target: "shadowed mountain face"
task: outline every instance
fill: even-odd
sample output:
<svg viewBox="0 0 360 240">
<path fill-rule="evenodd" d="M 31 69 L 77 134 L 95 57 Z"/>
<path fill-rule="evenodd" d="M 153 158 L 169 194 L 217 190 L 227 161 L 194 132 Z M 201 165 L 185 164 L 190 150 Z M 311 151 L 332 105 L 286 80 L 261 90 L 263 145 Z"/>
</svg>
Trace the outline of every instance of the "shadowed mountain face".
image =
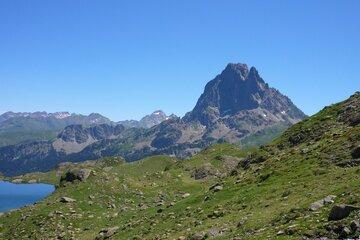
<svg viewBox="0 0 360 240">
<path fill-rule="evenodd" d="M 253 67 L 249 70 L 247 64 L 228 64 L 224 71 L 213 80 L 206 85 L 204 92 L 199 99 L 193 111 L 186 115 L 185 120 L 190 121 L 197 120 L 207 126 L 211 125 L 216 119 L 227 116 L 237 115 L 243 111 L 247 110 L 252 111 L 259 109 L 265 110 L 282 120 L 294 123 L 304 118 L 305 114 L 294 105 L 289 98 L 281 94 L 278 90 L 269 87 L 259 75 L 257 70 Z"/>
<path fill-rule="evenodd" d="M 165 154 L 185 158 L 191 156 L 210 144 L 224 141 L 232 143 L 237 143 L 246 138 L 250 137 L 252 142 L 265 142 L 257 140 L 262 138 L 264 134 L 270 133 L 275 136 L 288 127 L 306 117 L 288 98 L 275 89 L 269 87 L 259 75 L 254 66 L 249 70 L 246 64 L 229 64 L 221 74 L 207 84 L 193 111 L 189 112 L 182 119 L 175 116 L 166 116 L 162 111 L 157 111 L 138 122 L 134 121 L 122 122 L 118 125 L 110 124 L 103 124 L 99 126 L 92 126 L 88 128 L 80 125 L 75 125 L 68 127 L 53 140 L 35 143 L 26 143 L 0 149 L 0 171 L 7 175 L 14 175 L 32 171 L 45 171 L 59 163 L 67 161 L 78 162 L 108 156 L 122 156 L 128 161 L 135 161 L 147 156 L 158 154 Z M 24 149 L 18 152 L 13 149 Z"/>
</svg>

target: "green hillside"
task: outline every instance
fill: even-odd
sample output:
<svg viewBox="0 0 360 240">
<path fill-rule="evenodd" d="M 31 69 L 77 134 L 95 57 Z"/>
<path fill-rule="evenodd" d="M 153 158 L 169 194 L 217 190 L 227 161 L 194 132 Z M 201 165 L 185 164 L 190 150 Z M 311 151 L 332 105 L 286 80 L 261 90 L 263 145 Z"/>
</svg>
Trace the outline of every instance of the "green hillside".
<svg viewBox="0 0 360 240">
<path fill-rule="evenodd" d="M 360 208 L 360 93 L 343 102 L 326 108 L 317 114 L 293 126 L 270 144 L 255 150 L 242 150 L 235 146 L 227 144 L 214 145 L 188 160 L 179 160 L 165 156 L 156 156 L 132 163 L 123 163 L 119 158 L 108 158 L 97 161 L 63 166 L 49 173 L 34 174 L 18 177 L 16 181 L 27 181 L 34 180 L 57 184 L 58 188 L 52 195 L 36 205 L 23 208 L 0 216 L 0 239 L 90 239 L 110 237 L 110 239 L 270 239 L 313 239 L 318 237 L 339 238 L 354 238 L 360 234 L 353 221 L 360 219 L 360 211 L 352 211 L 348 217 L 338 221 L 328 221 L 330 209 L 337 204 L 348 204 Z M 91 170 L 91 174 L 86 180 L 73 182 L 61 181 L 68 169 L 84 169 Z M 309 209 L 311 204 L 333 194 L 335 200 L 313 211 Z M 65 203 L 58 200 L 64 196 L 76 201 Z"/>
</svg>

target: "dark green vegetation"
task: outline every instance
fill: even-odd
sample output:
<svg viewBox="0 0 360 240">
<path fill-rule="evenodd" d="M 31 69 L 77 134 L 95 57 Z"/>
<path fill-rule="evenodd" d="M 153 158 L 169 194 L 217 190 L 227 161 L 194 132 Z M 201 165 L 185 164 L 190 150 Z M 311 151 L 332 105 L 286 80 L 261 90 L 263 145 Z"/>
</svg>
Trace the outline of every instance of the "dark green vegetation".
<svg viewBox="0 0 360 240">
<path fill-rule="evenodd" d="M 278 137 L 289 127 L 290 127 L 288 123 L 280 122 L 269 127 L 258 131 L 244 138 L 240 141 L 240 145 L 244 148 L 259 146 L 264 145 L 270 142 L 274 139 Z"/>
<path fill-rule="evenodd" d="M 346 101 L 324 109 L 319 113 L 295 125 L 286 131 L 272 143 L 255 150 L 243 151 L 233 145 L 221 144 L 210 147 L 188 160 L 179 160 L 164 156 L 156 156 L 132 163 L 124 163 L 118 158 L 108 158 L 93 162 L 87 162 L 76 165 L 68 164 L 48 173 L 27 175 L 17 178 L 25 181 L 34 180 L 53 183 L 60 185 L 55 193 L 36 205 L 6 214 L 0 217 L 0 232 L 3 239 L 94 239 L 103 228 L 118 227 L 111 239 L 203 239 L 207 238 L 222 239 L 298 239 L 302 237 L 312 239 L 325 236 L 332 239 L 359 236 L 359 229 L 351 230 L 351 222 L 360 218 L 360 211 L 354 211 L 346 218 L 336 221 L 329 221 L 328 216 L 331 208 L 336 204 L 348 204 L 359 207 L 360 203 L 360 149 L 360 94 L 358 93 Z M 73 182 L 59 181 L 68 169 L 91 169 L 91 174 L 86 180 Z M 311 204 L 330 195 L 335 195 L 334 203 L 330 203 L 313 211 L 309 210 Z M 71 197 L 68 203 L 60 202 L 61 197 Z"/>
</svg>

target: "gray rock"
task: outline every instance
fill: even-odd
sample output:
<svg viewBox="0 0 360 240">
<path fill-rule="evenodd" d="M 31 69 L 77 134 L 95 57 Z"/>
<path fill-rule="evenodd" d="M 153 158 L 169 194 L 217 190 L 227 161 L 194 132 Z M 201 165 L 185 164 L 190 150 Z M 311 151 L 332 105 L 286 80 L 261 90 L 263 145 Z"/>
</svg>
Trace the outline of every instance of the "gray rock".
<svg viewBox="0 0 360 240">
<path fill-rule="evenodd" d="M 190 193 L 184 193 L 182 196 L 182 198 L 186 198 L 190 196 Z"/>
<path fill-rule="evenodd" d="M 215 192 L 221 191 L 223 188 L 223 187 L 220 183 L 216 183 L 216 184 L 210 187 L 209 190 L 211 190 Z"/>
<path fill-rule="evenodd" d="M 323 201 L 322 200 L 318 200 L 320 201 L 317 201 L 311 204 L 309 208 L 309 210 L 314 211 L 315 211 L 323 207 L 324 205 Z"/>
<path fill-rule="evenodd" d="M 357 232 L 360 231 L 360 225 L 359 221 L 353 220 L 350 225 L 350 227 L 353 232 Z"/>
<path fill-rule="evenodd" d="M 323 199 L 324 204 L 329 204 L 334 203 L 334 199 L 337 197 L 334 195 L 330 195 L 326 197 Z"/>
<path fill-rule="evenodd" d="M 329 195 L 322 199 L 315 202 L 310 205 L 309 210 L 314 211 L 315 211 L 321 208 L 325 205 L 330 204 L 334 202 L 333 199 L 334 199 L 337 197 L 333 195 Z"/>
<path fill-rule="evenodd" d="M 63 175 L 60 181 L 62 182 L 66 181 L 67 182 L 73 182 L 76 180 L 82 181 L 86 181 L 89 176 L 91 172 L 91 170 L 87 169 L 72 169 L 68 171 L 67 171 L 64 176 Z"/>
<path fill-rule="evenodd" d="M 211 238 L 213 238 L 218 236 L 222 233 L 221 232 L 219 229 L 215 228 L 212 228 L 208 230 L 206 235 Z"/>
<path fill-rule="evenodd" d="M 213 190 L 214 192 L 218 192 L 222 190 L 223 190 L 223 186 L 216 186 Z"/>
<path fill-rule="evenodd" d="M 76 202 L 76 200 L 68 197 L 61 197 L 59 200 L 59 202 L 65 203 L 69 203 Z"/>
<path fill-rule="evenodd" d="M 205 234 L 201 232 L 197 233 L 196 233 L 190 238 L 193 240 L 201 240 L 205 239 Z"/>
<path fill-rule="evenodd" d="M 333 206 L 329 214 L 328 219 L 330 221 L 334 221 L 343 219 L 349 216 L 352 211 L 359 210 L 360 208 L 355 206 L 342 204 L 341 205 L 337 205 Z"/>
<path fill-rule="evenodd" d="M 108 228 L 102 229 L 99 233 L 99 234 L 96 238 L 96 240 L 105 239 L 109 238 L 116 234 L 119 228 L 120 227 L 110 227 L 112 228 Z"/>
<path fill-rule="evenodd" d="M 340 237 L 344 238 L 351 234 L 351 230 L 347 227 L 343 227 L 340 233 Z"/>
</svg>

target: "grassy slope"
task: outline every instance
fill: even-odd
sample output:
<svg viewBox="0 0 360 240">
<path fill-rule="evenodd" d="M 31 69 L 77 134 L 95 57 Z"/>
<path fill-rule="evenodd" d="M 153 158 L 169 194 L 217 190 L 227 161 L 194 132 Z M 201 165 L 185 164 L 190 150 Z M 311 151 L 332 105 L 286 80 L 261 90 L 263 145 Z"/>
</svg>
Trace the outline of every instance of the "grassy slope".
<svg viewBox="0 0 360 240">
<path fill-rule="evenodd" d="M 325 236 L 333 238 L 337 236 L 326 230 L 327 225 L 349 224 L 350 220 L 360 217 L 356 212 L 346 219 L 333 223 L 328 223 L 327 218 L 331 205 L 326 206 L 315 212 L 310 212 L 308 208 L 311 203 L 331 194 L 337 196 L 335 203 L 360 204 L 360 166 L 344 168 L 336 165 L 351 159 L 350 153 L 360 142 L 360 126 L 350 126 L 337 120 L 345 102 L 325 109 L 315 116 L 292 127 L 271 144 L 249 153 L 248 159 L 251 163 L 248 168 L 237 167 L 235 172 L 230 170 L 234 160 L 238 161 L 247 154 L 234 146 L 224 144 L 212 146 L 189 160 L 181 161 L 165 156 L 152 157 L 131 164 L 111 163 L 112 159 L 107 159 L 92 166 L 86 163 L 78 166 L 94 169 L 87 182 L 71 184 L 57 189 L 57 191 L 39 204 L 6 214 L 0 218 L 0 229 L 3 239 L 50 239 L 61 235 L 65 239 L 93 239 L 102 228 L 116 226 L 121 228 L 113 239 L 176 239 L 180 236 L 190 237 L 195 233 L 217 228 L 223 233 L 215 239 L 233 239 L 239 237 L 246 239 L 291 238 Z M 192 176 L 194 169 L 204 167 L 222 173 L 200 180 L 195 180 Z M 36 174 L 24 176 L 24 180 L 37 179 L 48 182 L 57 182 L 59 176 L 53 171 L 47 174 Z M 221 182 L 225 189 L 215 193 L 209 190 L 210 185 Z M 76 199 L 76 203 L 65 204 L 57 201 L 62 195 Z M 139 204 L 145 204 L 148 208 L 141 210 Z M 277 236 L 279 230 L 285 231 L 285 235 Z M 161 198 L 164 202 L 164 206 L 157 206 Z M 183 193 L 190 193 L 190 197 L 182 198 Z M 62 214 L 51 214 L 60 210 Z M 238 226 L 239 221 L 243 221 L 242 225 Z M 209 200 L 203 201 L 208 196 Z"/>
<path fill-rule="evenodd" d="M 281 122 L 280 123 L 272 125 L 272 126 L 266 128 L 252 134 L 246 137 L 240 141 L 240 145 L 244 148 L 250 148 L 256 146 L 260 146 L 266 144 L 270 142 L 274 139 L 280 136 L 289 126 L 289 124 Z"/>
</svg>

